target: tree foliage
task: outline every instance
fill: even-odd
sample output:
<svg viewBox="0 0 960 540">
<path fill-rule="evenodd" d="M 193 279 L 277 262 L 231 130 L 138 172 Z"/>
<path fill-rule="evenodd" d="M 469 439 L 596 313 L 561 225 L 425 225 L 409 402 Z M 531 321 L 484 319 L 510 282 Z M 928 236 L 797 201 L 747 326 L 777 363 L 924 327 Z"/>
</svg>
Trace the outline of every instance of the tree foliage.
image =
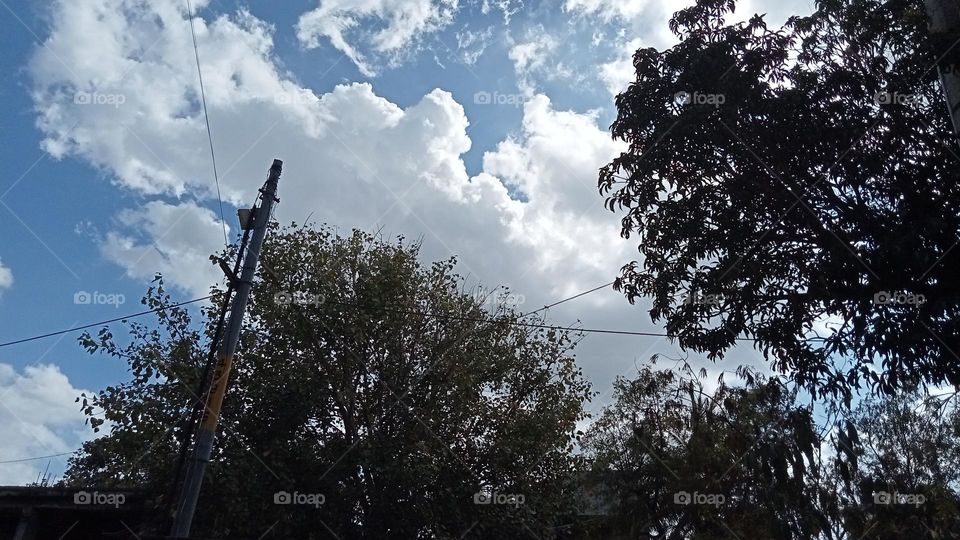
<svg viewBox="0 0 960 540">
<path fill-rule="evenodd" d="M 342 238 L 325 229 L 273 227 L 261 257 L 258 280 L 248 311 L 216 443 L 194 527 L 195 534 L 231 538 L 269 534 L 284 538 L 397 538 L 458 537 L 470 530 L 473 537 L 549 535 L 562 516 L 572 514 L 571 472 L 579 466 L 572 449 L 590 390 L 570 354 L 575 342 L 564 332 L 511 325 L 518 315 L 508 305 L 493 307 L 467 292 L 452 259 L 421 266 L 417 245 L 398 239 L 394 244 L 360 232 Z M 122 358 L 130 364 L 132 381 L 105 389 L 86 400 L 88 415 L 103 410 L 109 433 L 86 444 L 65 477 L 70 485 L 111 485 L 131 483 L 164 490 L 174 476 L 177 430 L 182 430 L 198 380 L 206 345 L 214 330 L 215 312 L 205 311 L 202 330 L 192 330 L 190 315 L 181 308 L 159 311 L 160 331 L 132 323 L 129 344 L 123 347 L 107 330 L 82 341 L 88 350 Z M 313 506 L 274 504 L 279 492 L 323 495 L 323 505 Z M 170 299 L 159 280 L 144 300 L 150 306 L 164 305 Z M 501 495 L 487 505 L 475 501 L 493 493 Z"/>
<path fill-rule="evenodd" d="M 946 400 L 909 390 L 897 396 L 884 399 L 871 399 L 861 404 L 852 414 L 846 429 L 836 431 L 834 438 L 839 475 L 836 484 L 843 525 L 852 537 L 868 537 L 880 539 L 912 538 L 960 538 L 960 412 L 953 398 Z"/>
<path fill-rule="evenodd" d="M 645 367 L 634 380 L 619 379 L 615 386 L 615 403 L 608 407 L 587 433 L 584 445 L 592 459 L 598 481 L 612 492 L 615 531 L 628 537 L 687 538 L 813 538 L 829 528 L 829 518 L 820 511 L 818 490 L 814 480 L 820 475 L 819 440 L 810 410 L 794 404 L 794 393 L 786 389 L 779 380 L 756 379 L 752 385 L 735 389 L 722 384 L 714 391 L 707 391 L 701 377 L 688 371 L 657 371 Z"/>
<path fill-rule="evenodd" d="M 696 6 L 678 12 L 669 24 L 682 41 L 670 50 L 641 49 L 633 56 L 637 79 L 617 99 L 618 116 L 612 127 L 613 137 L 629 142 L 629 149 L 600 170 L 599 186 L 609 209 L 622 214 L 622 236 L 636 236 L 642 260 L 626 264 L 616 285 L 631 300 L 652 296 L 651 318 L 662 321 L 683 347 L 720 359 L 740 335 L 752 339 L 774 367 L 820 395 L 840 395 L 848 400 L 864 383 L 883 393 L 919 384 L 960 383 L 958 297 L 960 218 L 955 210 L 960 197 L 957 149 L 937 78 L 938 43 L 929 37 L 922 0 L 819 0 L 813 16 L 791 18 L 782 29 L 770 29 L 760 15 L 740 24 L 726 24 L 724 17 L 736 7 L 733 0 L 699 0 Z M 684 295 L 716 298 L 717 302 L 682 302 Z M 834 328 L 818 339 L 816 328 L 829 321 Z M 905 302 L 884 303 L 884 294 Z"/>
</svg>

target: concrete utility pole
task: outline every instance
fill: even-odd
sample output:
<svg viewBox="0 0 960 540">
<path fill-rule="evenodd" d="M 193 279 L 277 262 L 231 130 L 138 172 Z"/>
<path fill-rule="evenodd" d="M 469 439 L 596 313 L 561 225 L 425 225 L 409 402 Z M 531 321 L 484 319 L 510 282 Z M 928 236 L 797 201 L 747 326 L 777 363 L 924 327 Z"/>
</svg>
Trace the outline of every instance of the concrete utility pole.
<svg viewBox="0 0 960 540">
<path fill-rule="evenodd" d="M 946 55 L 952 53 L 952 58 L 960 58 L 960 44 L 957 43 L 960 38 L 960 2 L 956 0 L 925 0 L 926 11 L 930 19 L 929 29 L 931 34 L 937 42 L 943 44 L 942 50 L 936 51 L 940 55 Z M 938 66 L 941 82 L 955 132 L 960 138 L 960 62 L 954 61 Z"/>
<path fill-rule="evenodd" d="M 227 387 L 244 315 L 273 204 L 277 201 L 276 197 L 278 182 L 282 169 L 282 161 L 274 159 L 268 178 L 261 192 L 260 205 L 252 212 L 253 234 L 244 259 L 240 277 L 227 275 L 235 284 L 236 290 L 223 340 L 221 341 L 211 382 L 206 395 L 203 414 L 196 437 L 185 482 L 179 498 L 171 534 L 174 538 L 188 538 L 206 466 L 210 458 L 222 404 Z"/>
</svg>

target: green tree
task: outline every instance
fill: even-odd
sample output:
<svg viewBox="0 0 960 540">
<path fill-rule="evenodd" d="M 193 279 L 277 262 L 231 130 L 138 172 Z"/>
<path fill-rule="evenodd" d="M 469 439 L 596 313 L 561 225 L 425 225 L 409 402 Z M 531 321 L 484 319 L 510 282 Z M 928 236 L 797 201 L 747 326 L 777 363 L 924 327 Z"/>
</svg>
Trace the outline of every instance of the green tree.
<svg viewBox="0 0 960 540">
<path fill-rule="evenodd" d="M 323 229 L 273 226 L 262 254 L 258 280 L 249 306 L 217 440 L 194 526 L 195 534 L 228 538 L 269 534 L 278 538 L 401 538 L 550 536 L 561 517 L 572 513 L 572 475 L 579 462 L 572 452 L 589 387 L 574 362 L 571 337 L 564 332 L 512 325 L 518 315 L 508 306 L 483 301 L 466 291 L 452 259 L 421 266 L 416 243 L 390 242 L 358 232 L 343 238 Z M 176 463 L 178 431 L 183 429 L 217 315 L 206 309 L 200 330 L 192 329 L 189 313 L 180 308 L 160 311 L 158 329 L 132 323 L 129 344 L 121 345 L 108 330 L 82 340 L 86 348 L 128 361 L 133 379 L 83 399 L 92 422 L 109 421 L 109 434 L 85 444 L 65 475 L 68 485 L 135 485 L 163 490 L 170 484 Z M 315 506 L 274 504 L 276 492 L 323 495 L 323 504 Z M 170 298 L 159 280 L 144 300 L 148 306 L 166 305 Z M 492 504 L 477 504 L 474 498 L 490 494 L 497 493 Z"/>
<path fill-rule="evenodd" d="M 612 530 L 626 538 L 811 538 L 827 534 L 831 518 L 823 512 L 816 481 L 819 474 L 819 440 L 809 409 L 795 405 L 795 393 L 787 390 L 778 379 L 756 379 L 747 371 L 740 371 L 750 382 L 747 387 L 733 388 L 722 384 L 714 391 L 705 390 L 702 373 L 695 376 L 687 366 L 684 370 L 658 371 L 645 367 L 634 380 L 618 379 L 615 385 L 615 403 L 607 408 L 586 434 L 583 446 L 594 460 L 595 483 L 604 487 L 611 500 Z"/>
<path fill-rule="evenodd" d="M 618 117 L 611 127 L 614 138 L 629 142 L 629 149 L 600 170 L 599 187 L 609 209 L 622 215 L 622 236 L 636 235 L 642 260 L 626 264 L 616 285 L 631 300 L 652 296 L 651 314 L 686 348 L 720 359 L 740 335 L 756 339 L 756 346 L 773 365 L 819 395 L 840 395 L 848 401 L 863 383 L 885 393 L 918 384 L 960 384 L 958 309 L 960 250 L 953 249 L 960 237 L 956 146 L 935 70 L 941 50 L 929 36 L 922 0 L 818 0 L 814 15 L 791 18 L 782 29 L 769 29 L 761 16 L 731 26 L 723 19 L 735 6 L 734 0 L 699 0 L 696 6 L 678 12 L 669 23 L 681 42 L 668 50 L 640 49 L 634 56 L 636 79 L 617 99 Z M 823 321 L 836 321 L 835 330 L 818 340 L 814 330 Z M 682 301 L 684 294 L 718 301 Z"/>
<path fill-rule="evenodd" d="M 848 426 L 845 430 L 837 430 L 834 436 L 839 477 L 836 483 L 844 526 L 851 538 L 872 538 L 880 540 L 906 538 L 960 538 L 960 410 L 953 398 L 946 400 L 936 397 L 925 397 L 921 392 L 911 391 L 894 397 L 867 400 L 851 413 Z"/>
</svg>

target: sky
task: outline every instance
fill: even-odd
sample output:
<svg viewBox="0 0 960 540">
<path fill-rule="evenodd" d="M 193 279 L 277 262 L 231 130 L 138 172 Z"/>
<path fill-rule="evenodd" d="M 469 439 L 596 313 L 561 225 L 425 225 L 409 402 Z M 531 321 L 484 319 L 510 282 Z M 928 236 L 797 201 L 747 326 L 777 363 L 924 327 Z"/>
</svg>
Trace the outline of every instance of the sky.
<svg viewBox="0 0 960 540">
<path fill-rule="evenodd" d="M 201 297 L 223 276 L 207 257 L 223 247 L 223 226 L 233 239 L 237 233 L 236 208 L 250 206 L 274 157 L 285 161 L 275 217 L 282 223 L 310 219 L 346 231 L 355 228 L 422 239 L 425 261 L 458 256 L 458 270 L 476 288 L 508 287 L 521 310 L 531 310 L 614 280 L 620 267 L 638 257 L 636 245 L 619 237 L 619 216 L 604 209 L 597 187 L 597 170 L 625 148 L 607 129 L 616 116 L 614 98 L 632 80 L 631 55 L 639 47 L 669 48 L 675 41 L 666 24 L 673 12 L 692 3 L 686 0 L 247 0 L 194 0 L 191 5 L 219 180 L 220 199 L 214 178 L 186 1 L 179 0 L 0 0 L 0 68 L 8 75 L 0 80 L 0 229 L 0 343 L 144 311 L 139 301 L 154 274 L 161 272 L 177 301 Z M 18 461 L 72 451 L 93 435 L 74 399 L 129 378 L 124 362 L 82 351 L 75 332 L 0 349 L 0 485 L 31 482 L 44 472 L 61 475 L 68 457 Z M 611 384 L 618 375 L 630 376 L 654 354 L 675 358 L 685 354 L 666 338 L 586 334 L 575 354 L 598 394 L 588 408 L 596 412 L 609 403 Z M 632 306 L 609 287 L 548 310 L 550 324 L 662 333 L 651 321 L 644 301 Z M 733 22 L 763 12 L 771 25 L 813 10 L 809 0 L 753 0 L 739 2 Z M 689 357 L 716 372 L 759 360 L 758 352 L 740 346 L 724 366 Z"/>
</svg>

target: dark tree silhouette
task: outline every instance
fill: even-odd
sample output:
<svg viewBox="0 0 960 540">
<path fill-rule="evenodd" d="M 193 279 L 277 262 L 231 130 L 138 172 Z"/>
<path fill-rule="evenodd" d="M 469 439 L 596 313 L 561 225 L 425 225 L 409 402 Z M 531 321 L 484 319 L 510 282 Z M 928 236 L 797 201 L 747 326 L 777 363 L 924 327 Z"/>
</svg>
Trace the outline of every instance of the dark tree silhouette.
<svg viewBox="0 0 960 540">
<path fill-rule="evenodd" d="M 675 15 L 670 26 L 682 41 L 670 50 L 640 49 L 635 55 L 636 80 L 617 99 L 619 114 L 611 129 L 614 137 L 629 142 L 629 149 L 600 170 L 599 187 L 609 209 L 622 214 L 622 236 L 636 235 L 642 259 L 626 265 L 616 285 L 631 300 L 652 296 L 651 316 L 679 339 L 680 346 L 720 358 L 738 336 L 751 338 L 773 366 L 820 395 L 839 395 L 848 400 L 863 383 L 888 394 L 900 386 L 927 383 L 960 384 L 960 328 L 958 324 L 960 201 L 957 147 L 936 76 L 937 47 L 929 39 L 921 0 L 821 0 L 813 16 L 791 18 L 781 30 L 770 29 L 759 15 L 742 24 L 727 25 L 723 17 L 734 8 L 733 0 L 703 0 Z M 817 325 L 829 321 L 833 330 L 816 338 Z"/>
</svg>

